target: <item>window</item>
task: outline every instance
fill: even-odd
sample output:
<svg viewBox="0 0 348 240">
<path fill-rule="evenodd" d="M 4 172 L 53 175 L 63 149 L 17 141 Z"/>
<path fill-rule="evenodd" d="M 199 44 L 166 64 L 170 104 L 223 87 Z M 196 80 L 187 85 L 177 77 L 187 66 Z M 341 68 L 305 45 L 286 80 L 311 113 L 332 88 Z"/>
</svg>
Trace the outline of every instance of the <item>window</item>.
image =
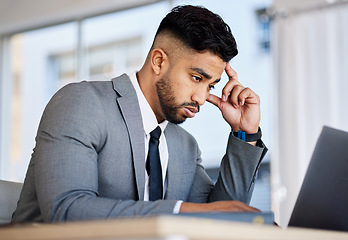
<svg viewBox="0 0 348 240">
<path fill-rule="evenodd" d="M 70 23 L 61 25 L 22 33 L 12 36 L 9 40 L 11 48 L 11 60 L 10 75 L 12 83 L 12 92 L 10 100 L 10 112 L 11 118 L 8 124 L 10 130 L 6 141 L 1 142 L 4 153 L 8 161 L 2 161 L 2 166 L 10 171 L 2 172 L 2 178 L 20 181 L 24 179 L 25 174 L 33 147 L 37 128 L 44 108 L 49 99 L 56 90 L 54 83 L 51 78 L 51 73 L 48 62 L 49 57 L 52 52 L 65 52 L 72 49 L 76 46 L 76 23 Z M 71 65 L 70 75 L 74 78 L 75 70 L 75 62 L 73 61 L 64 65 Z"/>
<path fill-rule="evenodd" d="M 138 69 L 141 64 L 143 59 L 138 54 L 141 50 L 142 37 L 127 39 L 121 41 L 117 41 L 89 47 L 86 51 L 87 64 L 85 65 L 88 77 L 88 80 L 108 80 L 118 75 L 116 70 L 119 69 L 118 73 L 123 70 L 133 70 Z M 74 61 L 76 60 L 76 56 L 75 51 L 71 50 L 70 51 L 53 54 L 48 57 L 49 73 L 52 77 L 53 82 L 55 82 L 55 88 L 57 89 L 75 80 L 76 78 L 76 73 L 74 65 Z"/>
</svg>

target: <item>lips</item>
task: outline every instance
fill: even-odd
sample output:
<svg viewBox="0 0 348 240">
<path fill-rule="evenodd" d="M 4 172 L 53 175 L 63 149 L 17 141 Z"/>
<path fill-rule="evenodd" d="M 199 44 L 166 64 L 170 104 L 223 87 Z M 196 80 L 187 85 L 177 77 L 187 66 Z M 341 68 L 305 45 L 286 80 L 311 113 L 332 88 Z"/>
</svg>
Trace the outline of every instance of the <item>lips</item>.
<svg viewBox="0 0 348 240">
<path fill-rule="evenodd" d="M 192 107 L 184 107 L 184 111 L 185 111 L 187 117 L 189 118 L 193 118 L 198 111 L 196 108 Z"/>
</svg>

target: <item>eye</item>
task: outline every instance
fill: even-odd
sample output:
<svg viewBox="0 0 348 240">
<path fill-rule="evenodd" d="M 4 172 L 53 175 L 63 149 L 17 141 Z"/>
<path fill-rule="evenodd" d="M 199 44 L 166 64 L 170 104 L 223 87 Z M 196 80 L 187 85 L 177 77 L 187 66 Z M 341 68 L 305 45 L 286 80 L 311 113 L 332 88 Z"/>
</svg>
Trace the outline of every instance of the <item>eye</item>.
<svg viewBox="0 0 348 240">
<path fill-rule="evenodd" d="M 209 85 L 209 89 L 211 90 L 216 88 L 215 87 L 214 85 Z"/>
<path fill-rule="evenodd" d="M 192 77 L 194 80 L 194 81 L 198 82 L 202 81 L 202 78 L 201 77 L 192 75 Z"/>
</svg>

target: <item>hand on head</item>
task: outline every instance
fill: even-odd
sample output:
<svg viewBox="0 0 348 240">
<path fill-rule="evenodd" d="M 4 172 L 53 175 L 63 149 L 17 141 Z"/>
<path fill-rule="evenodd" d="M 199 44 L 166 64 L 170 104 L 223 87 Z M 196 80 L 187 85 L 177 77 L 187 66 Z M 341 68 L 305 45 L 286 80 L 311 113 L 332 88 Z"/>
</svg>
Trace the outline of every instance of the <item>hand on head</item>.
<svg viewBox="0 0 348 240">
<path fill-rule="evenodd" d="M 225 67 L 225 71 L 229 79 L 222 91 L 222 95 L 221 98 L 215 95 L 210 94 L 206 100 L 213 104 L 219 108 L 224 118 L 229 124 L 234 131 L 242 130 L 248 133 L 257 133 L 260 120 L 260 100 L 258 95 L 249 88 L 245 88 L 238 80 L 237 74 L 232 68 L 228 62 Z"/>
</svg>

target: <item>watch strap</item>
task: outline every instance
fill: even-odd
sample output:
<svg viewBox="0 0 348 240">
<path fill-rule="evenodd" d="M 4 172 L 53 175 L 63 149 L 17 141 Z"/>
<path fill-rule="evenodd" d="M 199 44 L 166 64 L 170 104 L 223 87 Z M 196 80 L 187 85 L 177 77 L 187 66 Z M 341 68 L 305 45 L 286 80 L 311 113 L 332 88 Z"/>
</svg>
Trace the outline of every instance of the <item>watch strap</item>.
<svg viewBox="0 0 348 240">
<path fill-rule="evenodd" d="M 233 135 L 238 138 L 244 141 L 249 142 L 253 142 L 258 140 L 261 139 L 262 136 L 262 132 L 260 127 L 258 127 L 258 131 L 259 132 L 250 134 L 243 131 L 232 131 Z"/>
</svg>

